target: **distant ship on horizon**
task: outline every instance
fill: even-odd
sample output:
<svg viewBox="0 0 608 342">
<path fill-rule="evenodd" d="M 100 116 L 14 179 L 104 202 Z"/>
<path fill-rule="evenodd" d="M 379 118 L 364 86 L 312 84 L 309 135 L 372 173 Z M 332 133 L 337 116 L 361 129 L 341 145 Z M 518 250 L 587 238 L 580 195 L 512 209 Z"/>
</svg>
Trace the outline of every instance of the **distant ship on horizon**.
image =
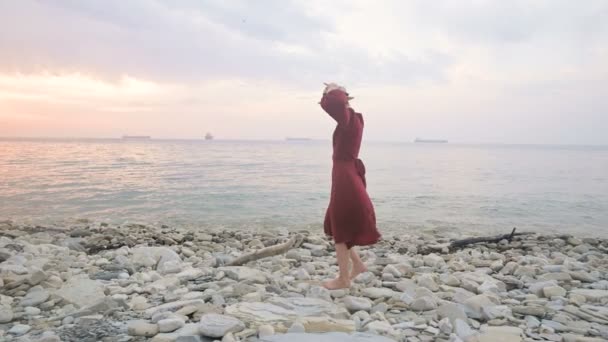
<svg viewBox="0 0 608 342">
<path fill-rule="evenodd" d="M 417 138 L 413 141 L 416 143 L 448 143 L 448 140 L 438 139 L 425 139 Z"/>
<path fill-rule="evenodd" d="M 312 140 L 311 138 L 299 137 L 287 137 L 286 140 L 289 141 L 308 141 Z"/>
<path fill-rule="evenodd" d="M 123 135 L 122 138 L 124 140 L 150 140 L 151 138 L 151 136 L 137 136 L 127 135 Z"/>
<path fill-rule="evenodd" d="M 207 133 L 205 136 L 205 140 L 213 140 L 214 138 L 212 134 L 211 133 Z"/>
</svg>

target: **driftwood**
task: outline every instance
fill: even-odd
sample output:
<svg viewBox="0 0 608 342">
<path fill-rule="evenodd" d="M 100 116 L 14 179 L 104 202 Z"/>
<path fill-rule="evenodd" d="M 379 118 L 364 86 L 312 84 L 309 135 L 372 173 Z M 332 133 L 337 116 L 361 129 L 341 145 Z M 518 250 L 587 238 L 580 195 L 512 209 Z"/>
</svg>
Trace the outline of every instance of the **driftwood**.
<svg viewBox="0 0 608 342">
<path fill-rule="evenodd" d="M 227 266 L 240 266 L 250 262 L 264 258 L 281 254 L 285 253 L 290 249 L 299 247 L 303 242 L 304 239 L 302 235 L 296 233 L 291 239 L 286 242 L 268 247 L 245 254 L 237 258 L 226 265 Z"/>
<path fill-rule="evenodd" d="M 504 240 L 511 242 L 515 236 L 521 236 L 534 234 L 530 232 L 526 232 L 516 233 L 516 228 L 513 228 L 512 232 L 508 234 L 503 234 L 494 236 L 484 237 L 480 237 L 468 238 L 459 240 L 455 240 L 449 243 L 435 245 L 423 246 L 419 253 L 424 255 L 432 253 L 445 253 L 452 252 L 458 249 L 463 248 L 469 245 L 480 243 L 497 243 Z"/>
<path fill-rule="evenodd" d="M 506 241 L 512 242 L 514 236 L 529 235 L 533 233 L 516 233 L 516 228 L 514 228 L 510 234 L 504 234 L 495 236 L 487 237 L 483 237 L 469 238 L 460 240 L 456 240 L 450 243 L 449 248 L 450 250 L 454 250 L 460 248 L 462 248 L 468 245 L 473 244 L 484 242 L 485 243 L 497 243 L 503 240 L 508 240 Z"/>
</svg>

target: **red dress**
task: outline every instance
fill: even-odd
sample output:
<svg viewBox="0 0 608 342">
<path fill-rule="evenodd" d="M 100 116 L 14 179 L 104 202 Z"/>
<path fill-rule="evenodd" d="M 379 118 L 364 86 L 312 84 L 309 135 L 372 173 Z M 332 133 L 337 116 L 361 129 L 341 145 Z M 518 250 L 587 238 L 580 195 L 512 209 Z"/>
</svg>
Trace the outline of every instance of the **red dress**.
<svg viewBox="0 0 608 342">
<path fill-rule="evenodd" d="M 376 227 L 376 220 L 374 208 L 366 189 L 365 168 L 363 163 L 358 157 L 361 143 L 364 124 L 362 115 L 349 107 L 346 93 L 340 90 L 334 90 L 322 96 L 321 107 L 333 118 L 337 121 L 337 126 L 333 134 L 333 162 L 331 196 L 325 218 L 324 227 L 325 234 L 332 237 L 336 243 L 345 243 L 349 249 L 356 245 L 362 246 L 374 244 L 379 240 L 381 236 Z"/>
</svg>

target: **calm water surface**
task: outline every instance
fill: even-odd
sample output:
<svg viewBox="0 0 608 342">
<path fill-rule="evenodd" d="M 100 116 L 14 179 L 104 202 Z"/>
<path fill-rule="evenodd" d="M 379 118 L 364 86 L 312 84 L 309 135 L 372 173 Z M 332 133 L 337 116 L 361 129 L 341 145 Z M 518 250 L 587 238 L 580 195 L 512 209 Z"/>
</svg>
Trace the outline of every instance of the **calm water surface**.
<svg viewBox="0 0 608 342">
<path fill-rule="evenodd" d="M 0 140 L 0 218 L 38 223 L 61 222 L 82 218 L 117 223 L 140 222 L 236 228 L 253 227 L 320 228 L 330 189 L 331 145 L 324 141 L 297 142 L 177 141 L 65 140 L 13 140 Z M 608 148 L 596 147 L 506 146 L 392 143 L 365 143 L 361 153 L 368 172 L 369 192 L 375 204 L 380 228 L 395 231 L 434 228 L 490 233 L 508 231 L 515 226 L 522 230 L 555 231 L 588 235 L 608 235 Z"/>
</svg>

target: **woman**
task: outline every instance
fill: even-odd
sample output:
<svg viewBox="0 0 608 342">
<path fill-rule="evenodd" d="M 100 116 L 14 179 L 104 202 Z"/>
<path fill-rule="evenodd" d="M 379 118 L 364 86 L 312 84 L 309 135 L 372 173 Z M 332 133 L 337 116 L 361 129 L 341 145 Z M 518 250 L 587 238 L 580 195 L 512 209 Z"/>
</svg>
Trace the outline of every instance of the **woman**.
<svg viewBox="0 0 608 342">
<path fill-rule="evenodd" d="M 344 88 L 334 83 L 327 84 L 320 105 L 338 124 L 333 134 L 333 159 L 331 196 L 324 223 L 324 230 L 327 235 L 332 237 L 334 241 L 339 269 L 339 276 L 335 279 L 324 282 L 324 286 L 330 290 L 350 287 L 351 280 L 361 273 L 367 271 L 354 246 L 362 246 L 374 244 L 381 238 L 377 229 L 374 208 L 368 195 L 366 189 L 365 168 L 362 161 L 358 158 L 362 137 L 364 123 L 362 115 L 351 108 L 349 102 L 351 98 Z M 349 264 L 352 260 L 352 270 L 349 274 Z"/>
</svg>

